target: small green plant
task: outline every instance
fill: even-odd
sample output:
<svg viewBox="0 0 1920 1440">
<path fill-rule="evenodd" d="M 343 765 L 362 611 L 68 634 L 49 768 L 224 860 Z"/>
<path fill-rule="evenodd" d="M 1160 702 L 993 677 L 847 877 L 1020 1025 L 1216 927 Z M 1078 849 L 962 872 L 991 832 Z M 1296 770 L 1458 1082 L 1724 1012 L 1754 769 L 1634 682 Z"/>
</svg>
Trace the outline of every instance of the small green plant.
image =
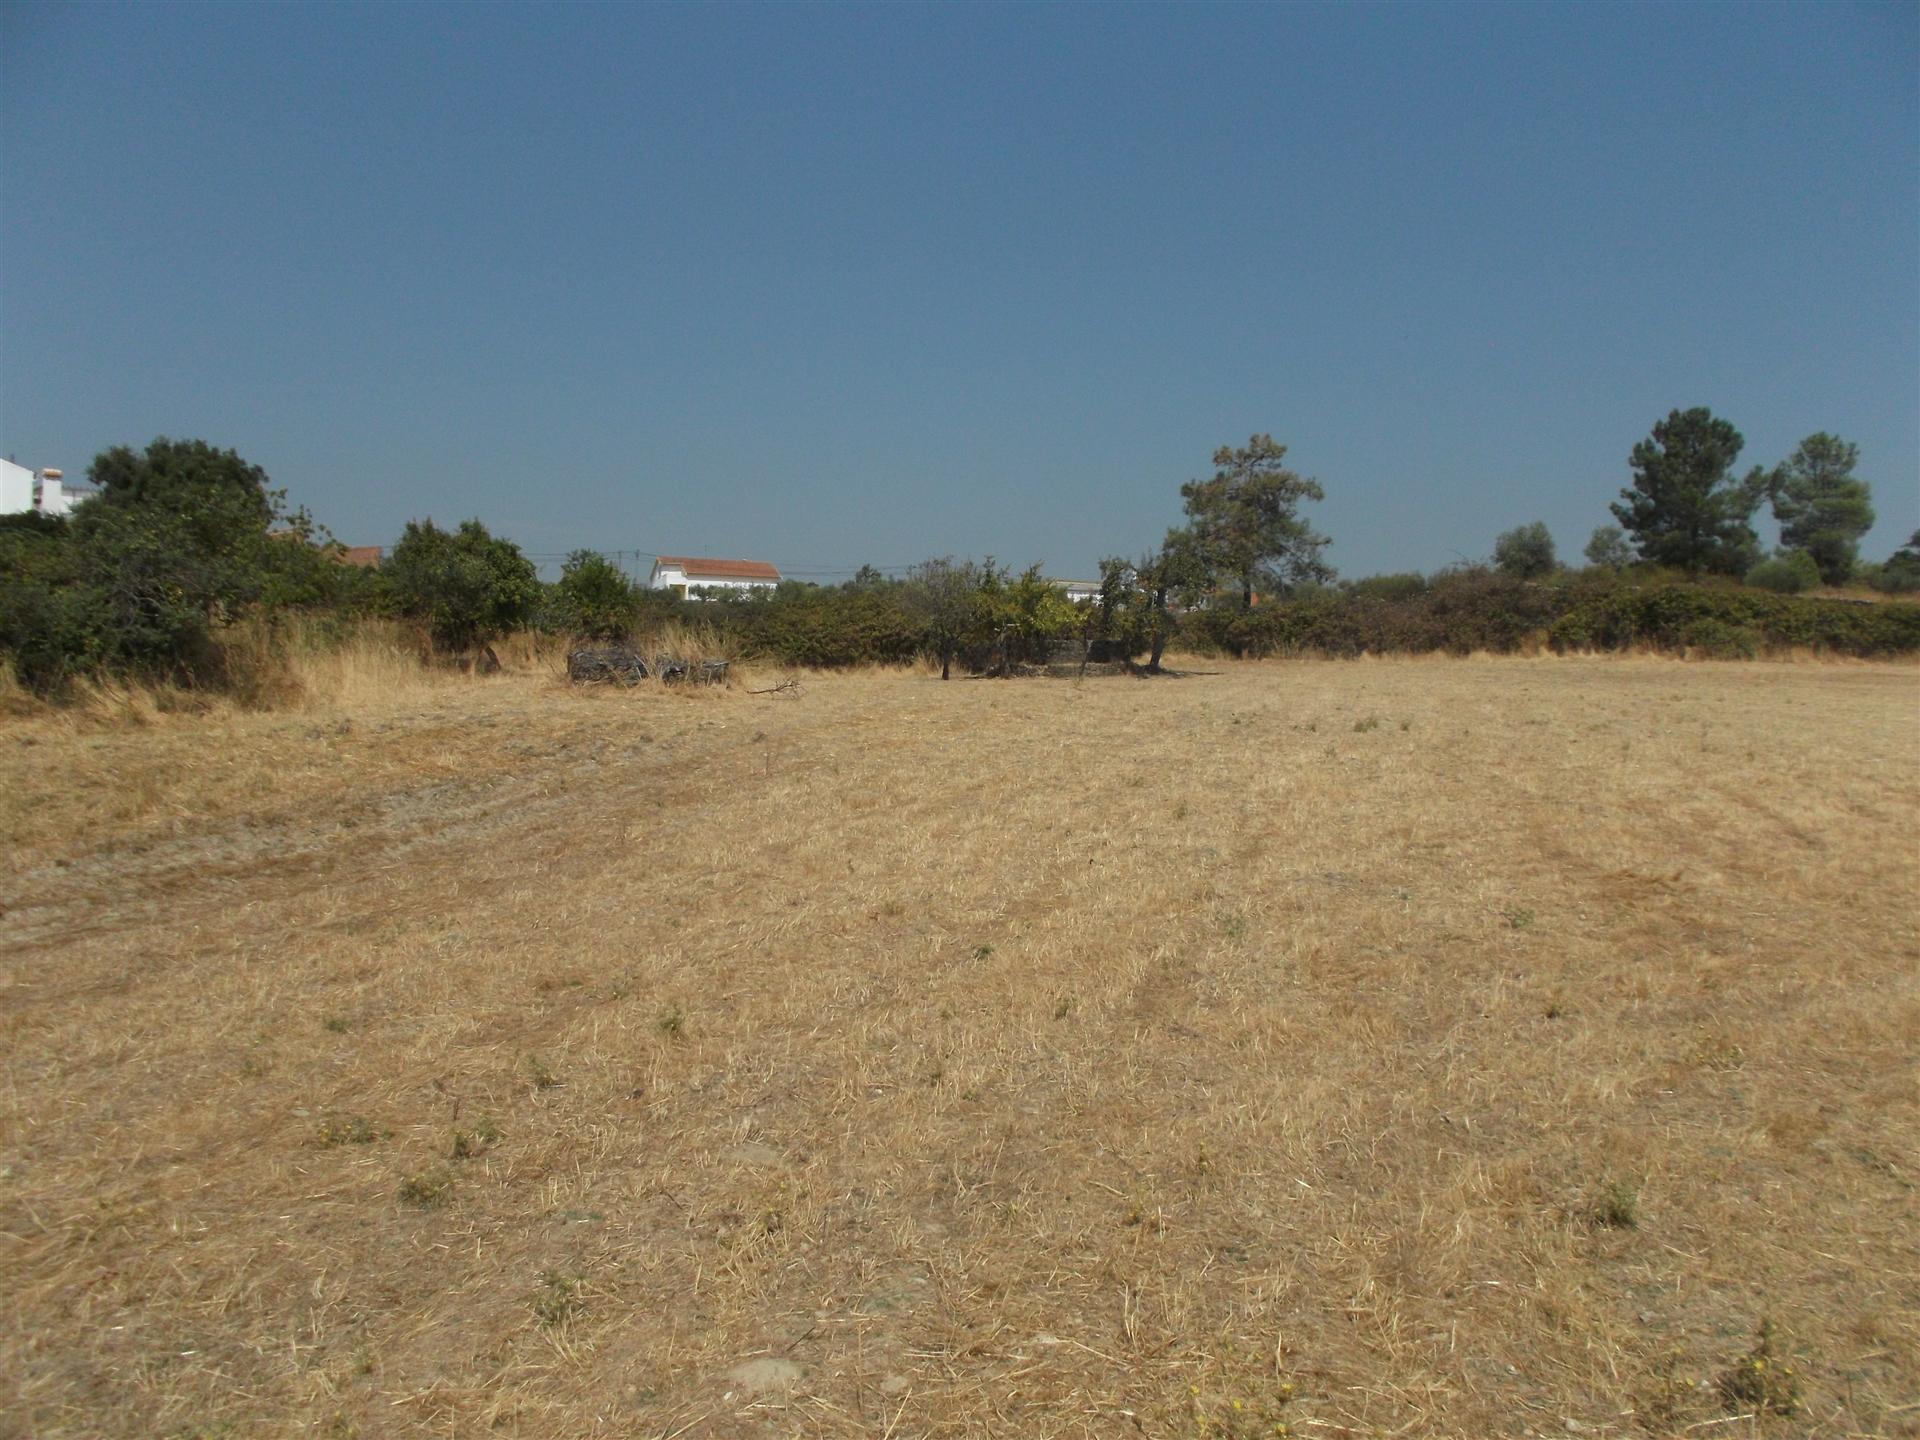
<svg viewBox="0 0 1920 1440">
<path fill-rule="evenodd" d="M 403 1202 L 422 1207 L 429 1207 L 443 1202 L 450 1194 L 453 1183 L 452 1175 L 441 1166 L 404 1176 L 399 1187 L 399 1197 Z"/>
<path fill-rule="evenodd" d="M 1603 1228 L 1624 1229 L 1636 1229 L 1638 1222 L 1638 1188 L 1625 1180 L 1611 1179 L 1603 1184 L 1595 1197 L 1590 1212 L 1593 1223 Z"/>
<path fill-rule="evenodd" d="M 550 1270 L 542 1275 L 540 1284 L 533 1297 L 532 1307 L 537 1318 L 546 1326 L 559 1326 L 585 1312 L 585 1304 L 578 1292 L 580 1283 L 577 1277 Z"/>
<path fill-rule="evenodd" d="M 365 1118 L 357 1116 L 330 1117 L 322 1121 L 317 1128 L 317 1140 L 322 1146 L 329 1147 L 370 1144 L 381 1138 L 381 1132 Z"/>
<path fill-rule="evenodd" d="M 1652 1364 L 1648 1381 L 1636 1389 L 1636 1405 L 1648 1429 L 1661 1433 L 1676 1431 L 1699 1395 L 1699 1389 L 1683 1371 L 1685 1352 L 1676 1346 Z"/>
<path fill-rule="evenodd" d="M 560 1079 L 543 1058 L 537 1055 L 529 1055 L 526 1059 L 525 1064 L 529 1080 L 535 1090 L 543 1090 L 557 1087 L 562 1083 Z"/>
<path fill-rule="evenodd" d="M 683 1033 L 685 1018 L 682 1011 L 676 1004 L 661 1012 L 656 1021 L 656 1027 L 661 1034 L 671 1039 L 679 1037 Z"/>
<path fill-rule="evenodd" d="M 1294 1398 L 1294 1385 L 1282 1380 L 1274 1385 L 1260 1387 L 1265 1393 L 1256 1393 L 1247 1398 L 1228 1397 L 1209 1402 L 1202 1399 L 1198 1387 L 1190 1387 L 1196 1422 L 1196 1434 L 1206 1440 L 1287 1440 L 1295 1434 L 1293 1427 L 1281 1417 Z"/>
<path fill-rule="evenodd" d="M 1800 1401 L 1800 1387 L 1795 1367 L 1781 1363 L 1774 1350 L 1775 1331 L 1770 1319 L 1762 1319 L 1753 1349 L 1719 1376 L 1717 1386 L 1723 1404 L 1730 1413 L 1744 1411 L 1790 1416 L 1798 1412 Z"/>
<path fill-rule="evenodd" d="M 1381 723 L 1377 716 L 1368 716 L 1354 722 L 1353 729 L 1355 733 L 1368 733 L 1377 729 Z"/>
<path fill-rule="evenodd" d="M 977 961 L 983 961 L 991 956 L 994 952 L 994 947 L 990 944 L 983 943 L 976 946 L 973 951 L 973 959 Z"/>
<path fill-rule="evenodd" d="M 344 1016 L 335 1015 L 324 1018 L 323 1028 L 330 1033 L 339 1034 L 347 1033 L 350 1027 L 350 1021 Z"/>
<path fill-rule="evenodd" d="M 1743 1067 L 1746 1059 L 1743 1047 L 1729 1037 L 1704 1032 L 1697 1039 L 1693 1055 L 1695 1062 L 1706 1069 L 1720 1072 L 1737 1071 Z"/>
<path fill-rule="evenodd" d="M 1057 1020 L 1065 1019 L 1073 1008 L 1073 1000 L 1071 996 L 1064 994 L 1057 998 L 1053 1012 L 1053 1018 Z"/>
<path fill-rule="evenodd" d="M 469 1130 L 456 1128 L 453 1133 L 450 1150 L 451 1157 L 457 1160 L 477 1157 L 493 1148 L 501 1138 L 501 1133 L 490 1119 L 482 1118 Z"/>
<path fill-rule="evenodd" d="M 1518 931 L 1528 930 L 1533 924 L 1536 917 L 1533 909 L 1520 907 L 1511 907 L 1501 911 L 1506 927 Z"/>
</svg>

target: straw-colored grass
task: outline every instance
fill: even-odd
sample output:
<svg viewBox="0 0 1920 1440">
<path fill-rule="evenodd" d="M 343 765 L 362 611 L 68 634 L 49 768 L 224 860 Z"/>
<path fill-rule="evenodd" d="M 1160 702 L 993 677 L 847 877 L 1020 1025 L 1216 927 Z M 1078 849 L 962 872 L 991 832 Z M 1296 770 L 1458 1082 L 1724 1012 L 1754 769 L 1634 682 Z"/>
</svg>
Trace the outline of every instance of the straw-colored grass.
<svg viewBox="0 0 1920 1440">
<path fill-rule="evenodd" d="M 0 1435 L 1165 1436 L 1905 1434 L 1920 1421 L 1920 1105 L 1915 823 L 1920 814 L 1920 672 L 1911 667 L 1571 659 L 1213 665 L 1179 679 L 938 683 L 919 672 L 807 677 L 798 693 L 570 690 L 528 655 L 496 677 L 423 676 L 405 657 L 371 649 L 309 660 L 296 708 L 0 719 L 0 818 L 10 880 L 0 921 Z"/>
</svg>

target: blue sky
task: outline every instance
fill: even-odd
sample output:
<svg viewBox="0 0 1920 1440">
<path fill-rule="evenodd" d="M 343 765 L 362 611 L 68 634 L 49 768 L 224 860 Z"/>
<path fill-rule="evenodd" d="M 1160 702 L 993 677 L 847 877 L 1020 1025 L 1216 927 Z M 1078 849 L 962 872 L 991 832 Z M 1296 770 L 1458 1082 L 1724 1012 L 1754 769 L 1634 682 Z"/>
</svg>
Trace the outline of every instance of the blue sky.
<svg viewBox="0 0 1920 1440">
<path fill-rule="evenodd" d="M 986 552 L 1063 575 L 1155 544 L 1216 446 L 1270 431 L 1328 492 L 1312 515 L 1350 576 L 1487 555 L 1499 530 L 1543 518 L 1572 559 L 1627 479 L 1626 453 L 1668 409 L 1706 404 L 1742 428 L 1746 463 L 1772 463 L 1820 428 L 1856 441 L 1882 517 L 1864 549 L 1883 556 L 1920 522 L 1920 6 L 905 7 L 819 6 L 6 6 L 0 13 L 0 453 L 80 474 L 98 449 L 169 433 L 238 448 L 349 543 L 390 543 L 408 517 L 482 518 L 538 556 L 581 547 L 766 557 L 797 573 Z"/>
</svg>

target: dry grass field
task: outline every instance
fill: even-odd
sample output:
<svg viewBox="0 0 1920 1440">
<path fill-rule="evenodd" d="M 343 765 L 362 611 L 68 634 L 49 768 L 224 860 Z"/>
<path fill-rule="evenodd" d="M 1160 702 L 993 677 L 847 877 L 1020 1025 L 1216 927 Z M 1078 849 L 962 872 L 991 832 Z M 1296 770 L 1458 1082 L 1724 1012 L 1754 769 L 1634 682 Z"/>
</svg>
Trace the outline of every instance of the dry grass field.
<svg viewBox="0 0 1920 1440">
<path fill-rule="evenodd" d="M 939 683 L 918 672 L 807 677 L 799 694 L 573 692 L 543 672 L 348 687 L 280 712 L 0 720 L 0 813 L 8 879 L 0 923 L 0 1432 L 8 1436 L 1388 1436 L 1920 1434 L 1920 830 L 1920 669 L 1908 666 L 1517 660 L 1215 665 L 1180 679 Z"/>
</svg>

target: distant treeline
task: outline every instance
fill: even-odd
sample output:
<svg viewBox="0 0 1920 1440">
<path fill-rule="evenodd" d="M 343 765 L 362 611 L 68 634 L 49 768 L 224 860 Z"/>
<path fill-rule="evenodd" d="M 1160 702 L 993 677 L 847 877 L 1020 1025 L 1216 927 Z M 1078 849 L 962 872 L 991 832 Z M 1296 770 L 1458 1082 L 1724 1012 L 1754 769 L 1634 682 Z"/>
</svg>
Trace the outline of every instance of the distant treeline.
<svg viewBox="0 0 1920 1440">
<path fill-rule="evenodd" d="M 293 613 L 349 625 L 358 616 L 394 617 L 416 626 L 426 654 L 467 655 L 521 628 L 608 642 L 691 621 L 738 655 L 814 667 L 904 663 L 925 656 L 951 672 L 1012 673 L 1020 666 L 1065 658 L 1131 662 L 1153 671 L 1168 648 L 1238 657 L 1651 649 L 1736 658 L 1790 648 L 1857 657 L 1920 652 L 1920 605 L 1805 594 L 1829 575 L 1886 592 L 1920 591 L 1920 534 L 1880 565 L 1859 565 L 1850 535 L 1872 519 L 1849 445 L 1812 436 L 1785 466 L 1725 485 L 1738 436 L 1703 412 L 1676 412 L 1634 451 L 1636 485 L 1614 512 L 1635 531 L 1597 530 L 1581 570 L 1560 566 L 1544 525 L 1524 525 L 1497 537 L 1492 563 L 1340 582 L 1321 558 L 1326 542 L 1297 513 L 1321 488 L 1282 466 L 1285 450 L 1266 435 L 1216 453 L 1214 478 L 1181 487 L 1187 521 L 1140 558 L 1102 560 L 1098 596 L 1074 604 L 1035 567 L 1017 574 L 993 562 L 934 558 L 893 579 L 869 569 L 838 587 L 789 582 L 770 589 L 699 600 L 640 587 L 602 554 L 577 551 L 549 584 L 516 546 L 473 519 L 452 530 L 412 521 L 378 570 L 357 568 L 304 511 L 290 509 L 260 468 L 198 440 L 103 452 L 89 472 L 99 492 L 65 521 L 30 514 L 0 517 L 0 657 L 22 684 L 52 694 L 83 675 L 117 674 L 216 689 L 238 686 L 229 634 L 244 619 L 253 637 Z M 1783 532 L 1804 543 L 1761 560 L 1746 518 L 1767 494 L 1783 496 Z"/>
</svg>

